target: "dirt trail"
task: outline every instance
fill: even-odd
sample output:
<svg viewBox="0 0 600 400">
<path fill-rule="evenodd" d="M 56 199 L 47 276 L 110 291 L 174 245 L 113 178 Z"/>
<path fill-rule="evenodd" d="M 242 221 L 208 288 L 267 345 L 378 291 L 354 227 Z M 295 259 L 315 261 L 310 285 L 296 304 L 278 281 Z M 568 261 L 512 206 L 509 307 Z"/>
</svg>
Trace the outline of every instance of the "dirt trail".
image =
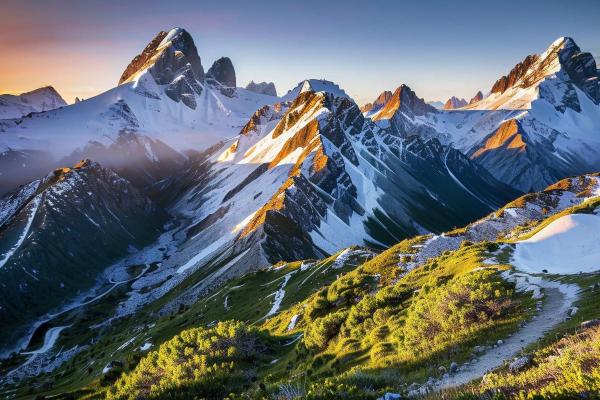
<svg viewBox="0 0 600 400">
<path fill-rule="evenodd" d="M 501 345 L 490 349 L 477 357 L 476 361 L 460 366 L 456 372 L 434 382 L 431 388 L 436 391 L 465 384 L 475 379 L 481 378 L 484 374 L 502 365 L 506 359 L 510 361 L 524 348 L 540 339 L 554 327 L 565 319 L 568 311 L 578 297 L 579 286 L 574 285 L 562 284 L 558 282 L 544 280 L 539 277 L 519 273 L 511 276 L 518 280 L 518 284 L 524 285 L 538 286 L 543 289 L 545 300 L 540 311 L 536 314 L 535 318 L 528 322 L 510 337 L 506 338 Z"/>
</svg>

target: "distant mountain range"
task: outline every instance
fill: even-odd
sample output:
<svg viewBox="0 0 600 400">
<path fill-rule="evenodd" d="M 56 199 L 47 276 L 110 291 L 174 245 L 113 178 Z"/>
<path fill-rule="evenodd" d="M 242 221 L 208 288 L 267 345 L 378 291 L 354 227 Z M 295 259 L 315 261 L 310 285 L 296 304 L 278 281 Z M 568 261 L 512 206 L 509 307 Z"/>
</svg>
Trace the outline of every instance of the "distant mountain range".
<svg viewBox="0 0 600 400">
<path fill-rule="evenodd" d="M 51 86 L 47 86 L 28 92 L 17 95 L 5 94 L 0 94 L 0 119 L 20 118 L 30 114 L 56 109 L 68 105 L 57 91 Z"/>
</svg>

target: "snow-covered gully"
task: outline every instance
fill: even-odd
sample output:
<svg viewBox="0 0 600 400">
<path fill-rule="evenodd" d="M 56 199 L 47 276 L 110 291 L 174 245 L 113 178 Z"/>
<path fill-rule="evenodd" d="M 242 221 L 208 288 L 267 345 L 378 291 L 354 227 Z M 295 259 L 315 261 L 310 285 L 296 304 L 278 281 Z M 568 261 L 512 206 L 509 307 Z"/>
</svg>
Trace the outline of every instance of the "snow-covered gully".
<svg viewBox="0 0 600 400">
<path fill-rule="evenodd" d="M 263 318 L 267 318 L 277 313 L 279 309 L 285 295 L 285 288 L 292 274 L 296 271 L 292 271 L 283 277 L 283 281 L 278 291 L 274 293 L 274 301 L 272 307 L 268 313 Z"/>
<path fill-rule="evenodd" d="M 507 338 L 500 344 L 486 351 L 471 362 L 458 367 L 456 373 L 445 375 L 441 380 L 430 380 L 431 385 L 422 388 L 419 392 L 423 393 L 430 390 L 437 391 L 462 385 L 481 377 L 490 371 L 501 366 L 506 361 L 511 361 L 524 348 L 540 339 L 554 327 L 565 319 L 569 310 L 578 297 L 579 286 L 546 280 L 540 277 L 521 273 L 515 273 L 507 276 L 509 280 L 515 280 L 518 287 L 525 288 L 531 290 L 537 287 L 543 289 L 545 300 L 536 316 L 511 336 Z"/>
<path fill-rule="evenodd" d="M 0 260 L 0 268 L 2 268 L 11 257 L 19 248 L 23 243 L 27 237 L 41 201 L 41 196 L 37 196 L 33 199 L 31 209 L 29 213 L 27 222 L 23 232 L 17 241 L 17 243 L 8 251 L 6 253 L 3 259 Z"/>
</svg>

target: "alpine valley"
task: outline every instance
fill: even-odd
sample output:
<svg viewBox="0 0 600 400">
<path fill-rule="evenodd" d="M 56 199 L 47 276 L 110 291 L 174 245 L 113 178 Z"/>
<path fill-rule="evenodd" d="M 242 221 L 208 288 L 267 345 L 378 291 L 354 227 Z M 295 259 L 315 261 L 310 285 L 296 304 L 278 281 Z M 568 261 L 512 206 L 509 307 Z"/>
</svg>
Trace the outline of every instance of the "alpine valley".
<svg viewBox="0 0 600 400">
<path fill-rule="evenodd" d="M 442 104 L 427 103 L 405 83 L 384 92 L 370 103 L 359 105 L 336 83 L 322 79 L 305 79 L 281 96 L 270 81 L 239 86 L 233 60 L 222 56 L 207 69 L 189 32 L 176 28 L 158 33 L 115 79 L 115 88 L 68 106 L 52 86 L 0 98 L 0 390 L 1 398 L 170 399 L 399 399 L 407 397 L 478 399 L 598 398 L 600 379 L 600 72 L 592 55 L 580 49 L 572 38 L 560 37 L 539 54 L 532 54 L 468 101 L 454 96 Z"/>
</svg>

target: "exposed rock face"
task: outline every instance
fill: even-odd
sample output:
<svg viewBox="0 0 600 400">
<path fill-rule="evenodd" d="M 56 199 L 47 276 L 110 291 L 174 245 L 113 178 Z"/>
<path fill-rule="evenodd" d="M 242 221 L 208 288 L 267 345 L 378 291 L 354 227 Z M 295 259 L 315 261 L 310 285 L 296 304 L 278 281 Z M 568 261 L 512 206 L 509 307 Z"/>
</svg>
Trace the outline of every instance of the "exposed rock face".
<svg viewBox="0 0 600 400">
<path fill-rule="evenodd" d="M 503 76 L 496 81 L 492 87 L 491 93 L 502 93 L 510 87 L 514 86 L 519 80 L 523 78 L 530 67 L 539 59 L 539 55 L 536 54 L 532 55 L 528 55 L 523 61 L 519 63 L 510 71 L 508 75 Z"/>
<path fill-rule="evenodd" d="M 483 99 L 483 95 L 481 91 L 478 91 L 474 97 L 469 101 L 469 104 L 472 104 L 482 100 Z"/>
<path fill-rule="evenodd" d="M 201 84 L 204 80 L 204 71 L 196 48 L 192 38 L 188 32 L 181 28 L 175 28 L 167 33 L 162 31 L 148 44 L 141 54 L 135 57 L 126 69 L 119 82 L 120 84 L 136 79 L 147 69 L 157 84 L 162 85 L 168 85 L 164 90 L 167 95 L 176 102 L 182 102 L 192 109 L 196 108 L 195 94 L 201 94 L 202 90 Z"/>
<path fill-rule="evenodd" d="M 158 47 L 162 40 L 167 36 L 167 32 L 161 30 L 152 40 L 142 51 L 140 54 L 135 56 L 125 70 L 120 78 L 118 83 L 121 84 L 128 81 L 132 77 L 147 65 L 151 58 L 155 57 Z"/>
<path fill-rule="evenodd" d="M 553 139 L 537 135 L 534 140 L 530 139 L 532 135 L 527 133 L 522 121 L 512 119 L 504 122 L 482 142 L 481 146 L 473 148 L 468 154 L 471 158 L 493 173 L 494 177 L 524 192 L 535 191 L 540 184 L 557 181 L 565 176 L 576 175 L 578 168 L 584 168 L 579 165 L 569 165 L 565 158 L 555 157 L 556 149 L 553 144 Z M 558 135 L 557 131 L 554 135 Z"/>
<path fill-rule="evenodd" d="M 119 81 L 119 84 L 126 82 L 133 79 L 141 72 L 148 67 L 150 72 L 158 84 L 168 84 L 177 76 L 188 70 L 192 72 L 195 79 L 203 82 L 204 76 L 204 71 L 196 47 L 190 34 L 182 28 L 175 28 L 168 32 L 161 31 L 144 49 L 141 54 L 135 57 L 125 70 Z"/>
<path fill-rule="evenodd" d="M 373 118 L 375 120 L 379 120 L 389 118 L 398 111 L 408 112 L 413 115 L 423 115 L 432 112 L 436 112 L 436 109 L 432 106 L 426 103 L 423 99 L 418 97 L 407 85 L 402 84 L 389 96 L 386 92 L 382 93 L 374 103 L 375 104 L 387 98 L 388 99 Z"/>
<path fill-rule="evenodd" d="M 493 86 L 491 90 L 492 93 L 503 93 L 511 87 L 527 88 L 536 85 L 546 77 L 554 73 L 567 75 L 563 78 L 578 87 L 590 97 L 596 105 L 600 103 L 600 81 L 595 60 L 589 52 L 582 52 L 572 38 L 564 37 L 557 40 L 541 55 L 529 55 L 512 69 L 509 74 L 500 78 Z M 579 106 L 566 98 L 567 103 L 571 102 L 574 110 L 579 111 Z M 576 98 L 574 91 L 568 98 Z"/>
<path fill-rule="evenodd" d="M 450 99 L 449 98 L 445 104 L 444 103 L 443 109 L 448 110 L 460 108 L 465 106 L 469 103 L 463 98 L 458 98 L 454 96 L 453 95 Z"/>
<path fill-rule="evenodd" d="M 376 98 L 374 102 L 365 104 L 361 107 L 361 111 L 364 112 L 375 111 L 379 109 L 385 105 L 392 97 L 393 95 L 391 91 L 384 91 Z"/>
<path fill-rule="evenodd" d="M 228 57 L 222 57 L 214 62 L 213 64 L 206 74 L 207 81 L 215 81 L 224 86 L 229 87 L 236 87 L 236 77 L 234 67 L 231 61 Z"/>
<path fill-rule="evenodd" d="M 273 82 L 264 82 L 256 83 L 252 80 L 246 87 L 246 89 L 255 93 L 263 94 L 273 96 L 277 96 L 276 88 Z"/>
<path fill-rule="evenodd" d="M 575 42 L 570 38 L 563 38 L 561 49 L 558 55 L 561 64 L 569 76 L 572 82 L 588 95 L 596 104 L 600 104 L 600 78 L 594 57 L 588 52 L 582 52 Z"/>
<path fill-rule="evenodd" d="M 260 126 L 266 124 L 267 122 L 279 120 L 282 116 L 286 109 L 281 103 L 277 103 L 273 105 L 268 105 L 264 106 L 256 111 L 249 120 L 245 126 L 241 130 L 240 134 L 247 136 L 254 132 L 257 132 Z"/>
<path fill-rule="evenodd" d="M 519 152 L 525 151 L 526 147 L 523 137 L 526 136 L 517 120 L 511 119 L 501 124 L 499 128 L 486 140 L 484 146 L 478 149 L 473 155 L 474 159 L 489 151 L 502 147 L 506 149 L 513 149 Z"/>
</svg>

